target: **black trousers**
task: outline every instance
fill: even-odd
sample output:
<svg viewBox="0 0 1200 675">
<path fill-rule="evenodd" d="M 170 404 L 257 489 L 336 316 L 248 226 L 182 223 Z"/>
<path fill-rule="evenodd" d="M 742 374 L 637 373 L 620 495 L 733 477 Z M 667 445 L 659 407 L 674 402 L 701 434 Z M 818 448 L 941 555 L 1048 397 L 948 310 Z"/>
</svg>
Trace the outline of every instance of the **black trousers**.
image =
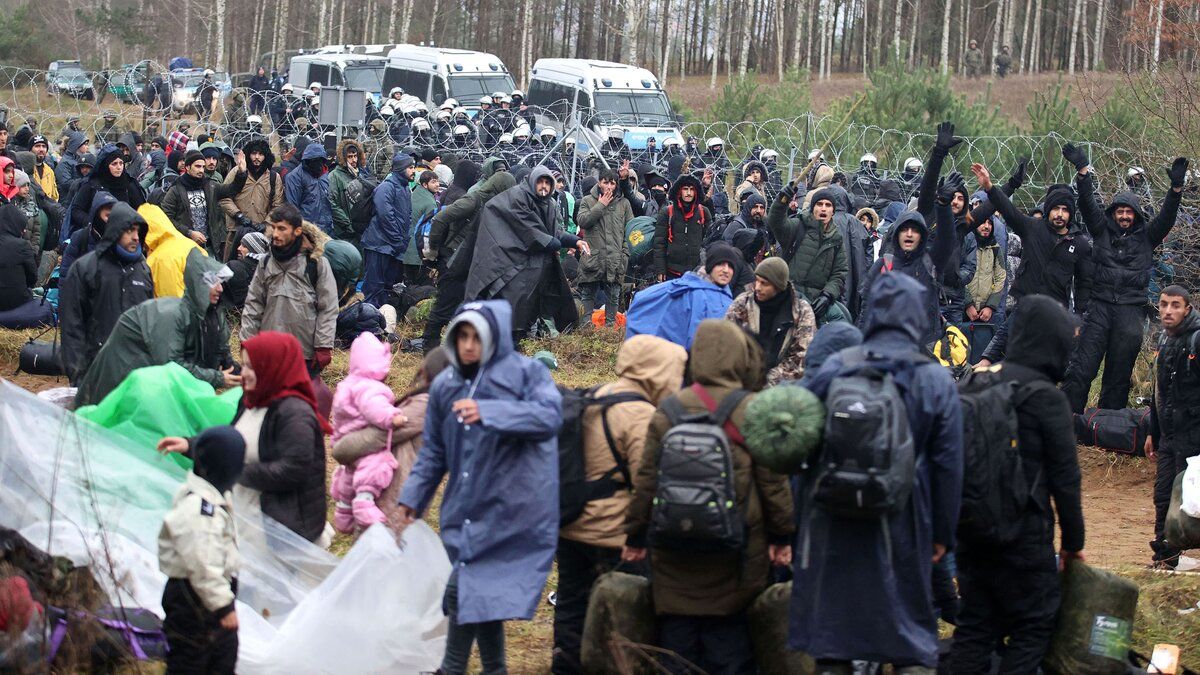
<svg viewBox="0 0 1200 675">
<path fill-rule="evenodd" d="M 1151 545 L 1155 551 L 1155 560 L 1175 558 L 1180 552 L 1167 546 L 1164 536 L 1164 524 L 1169 505 L 1174 482 L 1179 473 L 1187 468 L 1187 458 L 1200 454 L 1200 445 L 1165 436 L 1159 440 L 1156 448 L 1156 472 L 1153 497 L 1155 509 L 1155 543 Z"/>
<path fill-rule="evenodd" d="M 439 270 L 433 306 L 427 319 L 423 335 L 424 348 L 426 353 L 439 345 L 442 331 L 453 317 L 456 309 L 462 304 L 465 294 L 465 286 L 469 269 L 456 269 L 465 266 L 459 265 Z"/>
<path fill-rule="evenodd" d="M 238 635 L 236 631 L 227 631 L 219 626 L 219 619 L 204 607 L 189 582 L 184 579 L 169 579 L 164 590 L 162 603 L 165 615 L 163 627 L 168 643 L 169 650 L 166 661 L 166 672 L 171 675 L 182 674 L 192 675 L 233 674 L 236 666 L 238 650 Z"/>
<path fill-rule="evenodd" d="M 1131 374 L 1141 348 L 1145 323 L 1145 310 L 1143 305 L 1120 305 L 1097 301 L 1092 301 L 1066 376 L 1063 388 L 1074 413 L 1081 413 L 1085 407 L 1091 386 L 1103 361 L 1104 369 L 1098 407 L 1104 409 L 1122 409 L 1128 407 Z"/>
<path fill-rule="evenodd" d="M 1000 674 L 1036 673 L 1050 644 L 1061 599 L 1060 583 L 1052 539 L 1036 536 L 1002 548 L 962 549 L 957 554 L 959 591 L 961 596 L 961 605 L 950 658 L 951 672 L 957 675 L 973 675 L 991 672 L 993 654 L 1002 647 Z"/>
<path fill-rule="evenodd" d="M 620 549 L 600 547 L 561 538 L 558 540 L 557 559 L 559 577 L 553 627 L 554 641 L 552 672 L 556 675 L 582 673 L 580 658 L 582 635 L 592 587 L 599 576 L 616 568 L 620 562 Z"/>
<path fill-rule="evenodd" d="M 662 664 L 669 672 L 681 675 L 696 672 L 672 656 L 677 655 L 709 675 L 753 675 L 756 671 L 752 646 L 745 614 L 724 617 L 665 615 L 659 616 L 660 632 L 659 647 L 672 653 L 661 657 Z"/>
</svg>

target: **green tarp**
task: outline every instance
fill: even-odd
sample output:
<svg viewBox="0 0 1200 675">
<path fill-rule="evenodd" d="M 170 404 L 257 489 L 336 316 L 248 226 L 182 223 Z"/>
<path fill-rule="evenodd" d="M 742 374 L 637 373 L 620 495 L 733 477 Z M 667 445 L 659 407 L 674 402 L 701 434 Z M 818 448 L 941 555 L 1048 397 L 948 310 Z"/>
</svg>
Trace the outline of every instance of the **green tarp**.
<svg viewBox="0 0 1200 675">
<path fill-rule="evenodd" d="M 136 444 L 139 448 L 153 451 L 159 440 L 166 436 L 190 437 L 211 426 L 229 424 L 235 415 L 242 391 L 238 387 L 217 396 L 212 386 L 195 378 L 179 365 L 171 364 L 142 368 L 134 371 L 115 389 L 97 405 L 83 407 L 76 411 L 77 415 L 112 431 Z M 170 455 L 182 468 L 190 468 L 191 461 L 179 455 Z"/>
</svg>

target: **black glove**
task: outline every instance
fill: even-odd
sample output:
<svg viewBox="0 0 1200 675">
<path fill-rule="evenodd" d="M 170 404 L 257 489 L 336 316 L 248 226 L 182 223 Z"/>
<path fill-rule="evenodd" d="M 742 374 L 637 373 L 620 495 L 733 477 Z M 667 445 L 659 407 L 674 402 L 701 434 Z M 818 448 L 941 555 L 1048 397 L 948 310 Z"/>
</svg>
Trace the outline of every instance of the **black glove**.
<svg viewBox="0 0 1200 675">
<path fill-rule="evenodd" d="M 1074 165 L 1077 171 L 1081 171 L 1090 164 L 1090 162 L 1084 150 L 1070 143 L 1063 145 L 1062 151 L 1063 157 L 1069 162 Z"/>
<path fill-rule="evenodd" d="M 780 191 L 778 197 L 780 203 L 788 204 L 796 194 L 797 190 L 796 184 L 794 181 L 786 184 Z"/>
<path fill-rule="evenodd" d="M 551 237 L 549 241 L 544 245 L 544 250 L 548 252 L 554 252 L 559 251 L 562 247 L 562 242 L 557 238 Z"/>
<path fill-rule="evenodd" d="M 935 144 L 935 149 L 943 154 L 947 153 L 954 147 L 961 143 L 963 139 L 954 136 L 954 132 L 955 128 L 954 124 L 948 121 L 944 121 L 938 125 Z"/>
<path fill-rule="evenodd" d="M 812 304 L 812 307 L 814 314 L 818 320 L 823 316 L 832 303 L 832 298 L 828 293 L 822 292 Z"/>
<path fill-rule="evenodd" d="M 937 191 L 937 200 L 939 204 L 945 205 L 951 203 L 955 194 L 959 192 L 965 193 L 965 183 L 962 175 L 958 171 L 954 171 L 949 174 L 939 179 Z"/>
<path fill-rule="evenodd" d="M 1029 158 L 1024 157 L 1019 160 L 1018 165 L 1004 186 L 1004 190 L 1005 194 L 1010 196 L 1018 190 L 1024 182 L 1027 177 L 1027 169 Z"/>
<path fill-rule="evenodd" d="M 251 228 L 252 230 L 253 225 L 250 219 L 242 212 L 238 212 L 234 217 L 234 219 L 240 227 Z"/>
<path fill-rule="evenodd" d="M 1185 186 L 1189 162 L 1188 158 L 1180 157 L 1175 159 L 1172 165 L 1166 171 L 1171 183 L 1171 187 L 1175 189 L 1181 189 Z"/>
</svg>

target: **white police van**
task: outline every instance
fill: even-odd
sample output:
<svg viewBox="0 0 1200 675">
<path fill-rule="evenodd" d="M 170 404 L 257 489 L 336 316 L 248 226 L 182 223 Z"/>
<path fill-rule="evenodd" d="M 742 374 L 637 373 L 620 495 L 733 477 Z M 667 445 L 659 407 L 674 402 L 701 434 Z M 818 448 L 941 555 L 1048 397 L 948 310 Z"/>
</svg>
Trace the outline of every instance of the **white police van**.
<svg viewBox="0 0 1200 675">
<path fill-rule="evenodd" d="M 578 125 L 585 130 L 577 140 L 580 151 L 586 150 L 585 144 L 601 144 L 608 138 L 610 129 L 617 127 L 624 130 L 625 143 L 633 150 L 646 149 L 648 138 L 655 137 L 659 149 L 666 138 L 674 137 L 683 142 L 681 120 L 673 111 L 667 96 L 656 77 L 649 70 L 629 65 L 590 59 L 543 58 L 535 61 L 530 77 L 526 100 L 529 105 L 537 107 L 539 125 L 552 126 L 562 134 Z"/>
<path fill-rule="evenodd" d="M 290 64 L 289 81 L 297 92 L 308 89 L 314 81 L 324 86 L 342 86 L 352 89 L 367 90 L 377 105 L 381 97 L 385 69 L 389 59 L 380 55 L 345 53 L 309 53 L 293 57 Z"/>
<path fill-rule="evenodd" d="M 381 89 L 386 97 L 393 87 L 401 87 L 406 94 L 419 98 L 432 110 L 450 97 L 473 114 L 479 109 L 481 97 L 496 92 L 508 93 L 514 90 L 515 84 L 507 68 L 499 58 L 489 53 L 420 45 L 399 45 L 390 51 Z"/>
</svg>

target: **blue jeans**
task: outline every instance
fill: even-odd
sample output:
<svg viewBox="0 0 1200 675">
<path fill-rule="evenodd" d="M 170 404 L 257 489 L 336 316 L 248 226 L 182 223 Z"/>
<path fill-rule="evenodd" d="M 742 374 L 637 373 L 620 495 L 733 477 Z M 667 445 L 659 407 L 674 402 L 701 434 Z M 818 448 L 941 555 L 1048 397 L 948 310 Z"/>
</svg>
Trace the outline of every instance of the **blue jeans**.
<svg viewBox="0 0 1200 675">
<path fill-rule="evenodd" d="M 444 611 L 450 620 L 445 652 L 440 670 L 447 675 L 459 675 L 466 672 L 473 644 L 478 641 L 481 661 L 484 675 L 507 675 L 505 658 L 504 631 L 504 621 L 495 621 L 472 624 L 460 624 L 456 621 L 458 598 L 458 575 L 453 573 L 446 589 L 443 603 Z"/>
</svg>

